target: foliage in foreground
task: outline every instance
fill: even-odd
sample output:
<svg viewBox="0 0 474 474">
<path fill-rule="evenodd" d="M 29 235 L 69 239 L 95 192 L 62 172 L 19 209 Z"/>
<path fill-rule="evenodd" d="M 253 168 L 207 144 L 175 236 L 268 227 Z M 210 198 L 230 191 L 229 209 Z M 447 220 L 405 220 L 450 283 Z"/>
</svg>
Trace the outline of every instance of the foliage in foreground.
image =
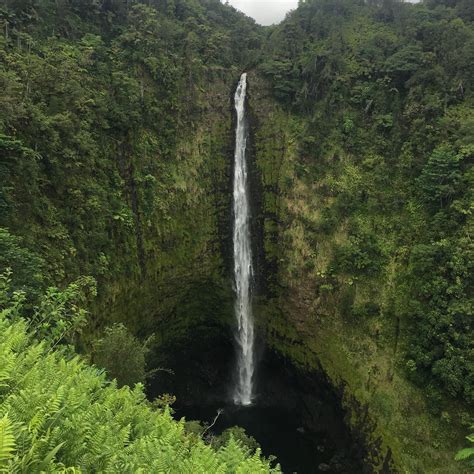
<svg viewBox="0 0 474 474">
<path fill-rule="evenodd" d="M 184 433 L 184 421 L 178 422 L 173 420 L 168 410 L 156 411 L 149 407 L 140 383 L 133 390 L 126 386 L 118 390 L 115 382 L 108 383 L 102 370 L 86 365 L 78 356 L 66 359 L 63 352 L 54 350 L 45 342 L 35 342 L 27 330 L 27 324 L 22 318 L 11 322 L 6 318 L 7 310 L 0 312 L 0 359 L 2 363 L 0 370 L 0 472 L 167 472 L 220 473 L 233 472 L 246 473 L 275 472 L 266 461 L 261 459 L 259 450 L 252 456 L 233 438 L 216 451 L 199 439 Z"/>
</svg>

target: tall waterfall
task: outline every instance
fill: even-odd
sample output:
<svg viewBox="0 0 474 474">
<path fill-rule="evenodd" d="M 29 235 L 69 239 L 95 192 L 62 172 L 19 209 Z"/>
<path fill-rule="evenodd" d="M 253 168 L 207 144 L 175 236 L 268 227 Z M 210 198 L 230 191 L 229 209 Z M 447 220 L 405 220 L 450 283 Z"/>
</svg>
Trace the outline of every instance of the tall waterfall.
<svg viewBox="0 0 474 474">
<path fill-rule="evenodd" d="M 248 405 L 252 404 L 253 390 L 254 358 L 254 327 L 251 304 L 252 254 L 251 245 L 248 176 L 246 158 L 246 146 L 247 136 L 245 112 L 246 86 L 246 73 L 242 73 L 235 95 L 235 108 L 237 113 L 236 138 L 234 160 L 233 201 L 234 219 L 233 240 L 234 254 L 234 271 L 236 298 L 235 303 L 235 315 L 237 320 L 236 339 L 238 348 L 237 371 L 237 382 L 234 389 L 233 398 L 235 404 Z"/>
</svg>

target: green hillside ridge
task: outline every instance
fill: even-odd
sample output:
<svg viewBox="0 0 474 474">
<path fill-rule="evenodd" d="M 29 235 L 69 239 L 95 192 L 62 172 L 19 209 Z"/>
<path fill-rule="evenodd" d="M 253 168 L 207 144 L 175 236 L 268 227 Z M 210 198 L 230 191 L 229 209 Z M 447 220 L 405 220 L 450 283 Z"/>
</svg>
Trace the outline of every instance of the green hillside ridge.
<svg viewBox="0 0 474 474">
<path fill-rule="evenodd" d="M 36 327 L 35 314 L 46 293 L 59 301 L 72 283 L 86 290 L 77 303 L 82 329 L 66 341 L 89 360 L 106 328 L 122 322 L 143 346 L 152 333 L 150 371 L 173 355 L 163 353 L 212 330 L 228 331 L 232 323 L 232 289 L 231 182 L 234 133 L 233 92 L 241 71 L 248 71 L 249 155 L 254 183 L 254 209 L 259 285 L 255 311 L 259 332 L 268 345 L 300 368 L 321 372 L 341 396 L 351 430 L 368 445 L 367 466 L 375 472 L 468 473 L 474 452 L 464 451 L 464 462 L 453 460 L 474 421 L 473 229 L 474 88 L 474 10 L 469 0 L 428 0 L 416 5 L 393 0 L 304 0 L 280 25 L 264 28 L 219 0 L 86 0 L 7 0 L 0 7 L 0 274 L 12 271 L 8 300 L 22 295 L 21 317 L 2 316 L 1 347 L 11 364 L 0 381 L 0 416 L 3 433 L 12 433 L 14 448 L 5 463 L 44 463 L 44 470 L 98 469 L 135 472 L 176 457 L 185 473 L 193 461 L 198 472 L 265 472 L 269 465 L 229 443 L 243 470 L 188 434 L 162 410 L 151 409 L 141 389 L 118 388 L 62 347 L 63 339 L 52 348 L 36 344 L 30 333 L 44 334 L 51 329 Z M 127 407 L 127 420 L 116 411 L 100 436 L 112 438 L 106 454 L 78 447 L 108 404 Z M 62 414 L 71 410 L 79 441 L 61 439 L 53 423 L 68 423 Z M 40 393 L 23 408 L 9 405 L 23 390 Z M 80 404 L 73 413 L 76 383 L 85 383 Z M 38 404 L 45 404 L 44 421 L 34 416 Z M 41 377 L 52 377 L 41 395 Z M 61 394 L 63 401 L 45 403 Z M 153 449 L 165 454 L 155 459 Z"/>
<path fill-rule="evenodd" d="M 389 1 L 380 6 L 348 1 L 306 1 L 280 25 L 274 28 L 265 46 L 270 55 L 250 78 L 250 102 L 255 124 L 255 160 L 265 192 L 259 218 L 265 231 L 266 263 L 272 268 L 270 293 L 260 301 L 258 319 L 270 345 L 309 370 L 321 367 L 335 386 L 342 386 L 355 430 L 372 425 L 370 438 L 383 446 L 368 455 L 379 469 L 391 458 L 395 470 L 403 472 L 464 472 L 451 456 L 461 445 L 472 419 L 474 354 L 472 213 L 473 199 L 472 59 L 474 36 L 471 11 L 461 1 L 447 9 L 441 1 L 414 6 Z"/>
</svg>

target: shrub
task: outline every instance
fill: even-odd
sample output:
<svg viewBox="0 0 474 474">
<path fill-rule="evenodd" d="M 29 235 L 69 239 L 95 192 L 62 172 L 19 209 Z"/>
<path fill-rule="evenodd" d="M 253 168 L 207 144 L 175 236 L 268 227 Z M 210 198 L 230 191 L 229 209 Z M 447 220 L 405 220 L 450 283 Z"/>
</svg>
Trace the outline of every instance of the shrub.
<svg viewBox="0 0 474 474">
<path fill-rule="evenodd" d="M 95 343 L 93 359 L 95 364 L 106 369 L 107 373 L 112 379 L 116 379 L 119 387 L 126 385 L 131 387 L 137 383 L 144 383 L 146 375 L 146 356 L 149 349 L 129 332 L 123 324 L 116 324 L 107 328 L 106 327 L 104 336 Z"/>
<path fill-rule="evenodd" d="M 456 460 L 465 462 L 468 466 L 474 467 L 474 433 L 469 434 L 466 438 L 470 442 L 472 446 L 470 447 L 465 448 L 461 450 L 457 453 L 455 458 Z M 474 425 L 470 427 L 472 428 L 470 429 L 474 429 Z"/>
</svg>

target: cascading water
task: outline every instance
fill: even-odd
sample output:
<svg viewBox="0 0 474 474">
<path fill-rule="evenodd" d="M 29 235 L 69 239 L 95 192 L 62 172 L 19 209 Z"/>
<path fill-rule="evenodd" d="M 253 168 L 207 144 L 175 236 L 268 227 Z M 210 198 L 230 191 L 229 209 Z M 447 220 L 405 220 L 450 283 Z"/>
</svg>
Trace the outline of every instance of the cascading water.
<svg viewBox="0 0 474 474">
<path fill-rule="evenodd" d="M 234 403 L 240 405 L 251 405 L 253 396 L 254 354 L 254 329 L 251 302 L 252 257 L 250 227 L 250 218 L 247 165 L 246 160 L 246 147 L 247 135 L 245 113 L 246 83 L 246 73 L 242 73 L 234 98 L 237 116 L 233 191 L 234 228 L 233 233 L 235 290 L 236 292 L 235 311 L 237 322 L 236 339 L 238 348 L 237 367 L 237 382 L 235 386 L 233 395 Z"/>
</svg>

